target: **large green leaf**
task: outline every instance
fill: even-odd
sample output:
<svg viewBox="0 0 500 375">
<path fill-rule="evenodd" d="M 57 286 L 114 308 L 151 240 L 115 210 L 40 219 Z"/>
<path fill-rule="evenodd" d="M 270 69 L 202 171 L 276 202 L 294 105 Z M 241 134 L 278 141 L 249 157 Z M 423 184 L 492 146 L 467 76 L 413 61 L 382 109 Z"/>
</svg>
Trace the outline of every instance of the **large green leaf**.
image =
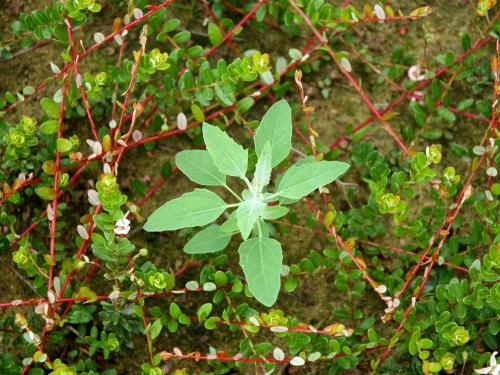
<svg viewBox="0 0 500 375">
<path fill-rule="evenodd" d="M 225 185 L 226 181 L 225 175 L 221 173 L 214 163 L 212 158 L 208 152 L 204 150 L 187 150 L 177 153 L 175 159 L 177 167 L 192 181 L 200 185 L 215 186 Z"/>
<path fill-rule="evenodd" d="M 248 163 L 248 151 L 238 144 L 223 131 L 217 127 L 204 123 L 203 126 L 203 136 L 206 146 L 206 147 L 219 171 L 227 175 L 243 178 L 246 174 Z"/>
<path fill-rule="evenodd" d="M 210 223 L 219 217 L 225 211 L 227 205 L 217 194 L 205 189 L 196 189 L 193 191 L 185 194 L 164 204 L 151 214 L 144 226 L 145 230 L 151 232 L 170 230 L 175 230 L 188 227 L 202 226 Z"/>
<path fill-rule="evenodd" d="M 272 159 L 271 148 L 270 142 L 266 142 L 262 152 L 258 159 L 255 170 L 254 177 L 252 184 L 256 191 L 261 192 L 263 188 L 268 185 L 270 180 L 272 168 L 271 163 Z"/>
<path fill-rule="evenodd" d="M 281 283 L 280 276 L 282 265 L 282 251 L 280 243 L 274 239 L 258 237 L 260 238 L 252 238 L 242 243 L 239 248 L 240 260 L 240 264 L 243 270 L 249 289 L 258 301 L 269 307 L 273 305 L 277 299 Z"/>
<path fill-rule="evenodd" d="M 292 126 L 291 113 L 291 109 L 286 100 L 280 100 L 270 107 L 262 119 L 255 135 L 255 150 L 259 158 L 267 142 L 270 142 L 272 153 L 272 167 L 276 166 L 287 157 L 291 149 Z"/>
<path fill-rule="evenodd" d="M 276 194 L 282 197 L 293 199 L 298 199 L 325 185 L 331 183 L 348 170 L 350 164 L 334 161 L 319 161 L 321 162 L 308 163 L 296 166 L 295 165 L 288 169 L 278 183 Z"/>
<path fill-rule="evenodd" d="M 184 247 L 184 251 L 189 254 L 195 254 L 212 253 L 220 251 L 226 248 L 229 243 L 231 238 L 231 234 L 226 233 L 222 231 L 219 225 L 214 224 L 200 231 L 192 237 Z"/>
<path fill-rule="evenodd" d="M 255 224 L 258 219 L 263 213 L 265 209 L 266 204 L 261 201 L 257 199 L 251 198 L 251 199 L 243 201 L 238 207 L 236 215 L 238 227 L 244 240 L 248 238 Z"/>
</svg>

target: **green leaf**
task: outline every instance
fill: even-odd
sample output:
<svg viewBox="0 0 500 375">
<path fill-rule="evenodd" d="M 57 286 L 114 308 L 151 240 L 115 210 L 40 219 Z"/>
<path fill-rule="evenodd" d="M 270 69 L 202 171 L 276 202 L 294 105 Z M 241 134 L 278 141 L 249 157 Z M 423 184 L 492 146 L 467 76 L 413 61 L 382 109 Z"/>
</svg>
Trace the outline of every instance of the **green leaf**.
<svg viewBox="0 0 500 375">
<path fill-rule="evenodd" d="M 260 157 L 266 143 L 270 142 L 272 153 L 272 167 L 276 166 L 288 156 L 291 148 L 292 124 L 291 117 L 291 109 L 286 100 L 280 100 L 271 106 L 262 119 L 260 125 L 257 130 L 255 136 L 255 147 L 257 155 Z"/>
<path fill-rule="evenodd" d="M 45 187 L 41 186 L 43 187 L 38 187 L 36 190 L 36 194 L 41 198 L 45 200 L 52 200 L 56 197 L 56 193 L 52 187 Z"/>
<path fill-rule="evenodd" d="M 268 141 L 265 145 L 259 157 L 257 162 L 253 180 L 252 185 L 257 192 L 261 192 L 264 187 L 268 185 L 270 180 L 272 168 L 271 163 L 272 159 L 270 142 Z"/>
<path fill-rule="evenodd" d="M 443 107 L 440 107 L 436 109 L 439 116 L 440 117 L 445 120 L 449 122 L 453 122 L 456 121 L 456 117 L 454 113 L 447 109 Z"/>
<path fill-rule="evenodd" d="M 223 36 L 221 31 L 218 26 L 214 23 L 209 23 L 208 28 L 208 36 L 210 41 L 213 46 L 219 46 L 223 40 Z"/>
<path fill-rule="evenodd" d="M 275 220 L 280 218 L 287 214 L 290 210 L 286 207 L 280 206 L 266 206 L 264 211 L 262 215 L 263 218 L 267 220 Z"/>
<path fill-rule="evenodd" d="M 349 168 L 349 164 L 336 161 L 319 161 L 321 162 L 309 163 L 297 166 L 293 166 L 287 170 L 279 182 L 276 194 L 282 197 L 293 199 L 298 199 L 323 186 L 330 183 L 346 172 Z"/>
<path fill-rule="evenodd" d="M 277 299 L 281 283 L 280 276 L 282 264 L 282 250 L 279 242 L 270 238 L 252 238 L 242 243 L 239 248 L 240 260 L 240 265 L 242 268 L 249 288 L 251 292 L 259 302 L 269 307 L 273 305 Z"/>
<path fill-rule="evenodd" d="M 201 322 L 203 321 L 209 316 L 212 311 L 212 309 L 213 307 L 211 303 L 206 303 L 199 307 L 199 308 L 197 312 L 197 316 L 199 321 Z"/>
<path fill-rule="evenodd" d="M 212 253 L 220 251 L 226 248 L 229 243 L 231 238 L 231 234 L 223 232 L 219 225 L 214 224 L 200 231 L 192 237 L 188 243 L 184 247 L 184 252 L 191 254 L 195 254 Z"/>
<path fill-rule="evenodd" d="M 150 330 L 149 331 L 151 335 L 151 339 L 154 340 L 155 338 L 159 336 L 163 327 L 161 320 L 162 319 L 158 319 L 150 326 Z"/>
<path fill-rule="evenodd" d="M 73 146 L 72 142 L 70 140 L 63 138 L 59 138 L 56 143 L 57 147 L 57 151 L 62 152 L 60 153 L 65 153 L 70 152 Z"/>
<path fill-rule="evenodd" d="M 57 119 L 59 118 L 59 112 L 60 106 L 53 100 L 49 98 L 42 98 L 40 101 L 41 107 L 50 118 Z"/>
<path fill-rule="evenodd" d="M 217 194 L 205 189 L 196 189 L 191 192 L 183 194 L 181 197 L 174 199 L 164 204 L 151 214 L 144 226 L 144 230 L 151 232 L 170 230 L 175 230 L 188 227 L 202 226 L 210 223 L 219 217 L 226 209 L 227 205 Z"/>
<path fill-rule="evenodd" d="M 238 144 L 223 131 L 217 127 L 204 123 L 203 126 L 203 136 L 207 149 L 219 171 L 227 175 L 244 178 L 247 170 L 248 162 L 248 151 Z"/>
<path fill-rule="evenodd" d="M 49 120 L 44 122 L 43 122 L 40 127 L 40 132 L 45 135 L 50 135 L 54 134 L 58 132 L 59 125 L 57 121 L 53 120 Z"/>
<path fill-rule="evenodd" d="M 254 104 L 254 99 L 247 97 L 246 97 L 237 102 L 235 107 L 238 112 L 242 114 L 247 112 Z"/>
<path fill-rule="evenodd" d="M 175 43 L 180 44 L 187 42 L 191 37 L 191 33 L 188 31 L 182 31 L 177 33 L 172 37 L 172 38 Z"/>
<path fill-rule="evenodd" d="M 225 175 L 221 173 L 215 165 L 212 158 L 208 152 L 204 150 L 186 150 L 178 153 L 175 158 L 176 164 L 179 169 L 192 181 L 200 185 L 215 186 L 225 185 L 226 181 Z"/>
<path fill-rule="evenodd" d="M 462 101 L 457 104 L 457 110 L 459 111 L 463 111 L 472 106 L 474 102 L 475 101 L 471 98 L 469 98 Z"/>
<path fill-rule="evenodd" d="M 256 198 L 251 198 L 251 199 L 243 201 L 239 206 L 236 212 L 237 222 L 238 227 L 244 240 L 248 238 L 256 222 L 262 214 L 266 206 L 266 204 Z"/>
</svg>

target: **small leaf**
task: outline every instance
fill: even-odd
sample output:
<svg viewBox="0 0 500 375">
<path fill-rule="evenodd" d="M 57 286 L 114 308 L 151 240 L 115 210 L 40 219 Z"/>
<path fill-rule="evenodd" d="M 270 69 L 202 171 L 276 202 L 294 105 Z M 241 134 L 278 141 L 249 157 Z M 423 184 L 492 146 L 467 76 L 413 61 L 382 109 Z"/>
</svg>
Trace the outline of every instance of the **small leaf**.
<svg viewBox="0 0 500 375">
<path fill-rule="evenodd" d="M 202 122 L 205 120 L 205 116 L 201 108 L 196 104 L 192 104 L 191 109 L 192 114 L 194 118 L 197 122 Z"/>
<path fill-rule="evenodd" d="M 153 340 L 159 336 L 163 327 L 161 320 L 162 319 L 158 319 L 154 321 L 154 322 L 150 327 L 149 333 L 150 331 L 151 339 Z"/>
<path fill-rule="evenodd" d="M 223 36 L 221 31 L 218 26 L 214 23 L 209 23 L 208 28 L 208 36 L 210 41 L 213 46 L 219 46 L 223 40 Z"/>
<path fill-rule="evenodd" d="M 334 181 L 348 170 L 350 164 L 336 161 L 322 161 L 320 162 L 308 163 L 297 166 L 295 165 L 288 169 L 279 182 L 276 194 L 282 197 L 292 199 L 299 199 L 317 189 Z"/>
<path fill-rule="evenodd" d="M 266 206 L 264 212 L 262 213 L 262 217 L 267 220 L 275 220 L 280 218 L 287 214 L 290 210 L 286 207 L 280 206 Z"/>
<path fill-rule="evenodd" d="M 41 107 L 50 118 L 57 119 L 59 118 L 59 105 L 53 100 L 49 98 L 42 98 L 40 101 Z"/>
<path fill-rule="evenodd" d="M 62 153 L 66 153 L 72 150 L 73 144 L 70 140 L 63 138 L 58 138 L 56 143 L 57 147 L 57 151 L 58 151 Z"/>
<path fill-rule="evenodd" d="M 249 97 L 246 97 L 237 102 L 235 107 L 238 112 L 242 114 L 247 112 L 254 104 L 254 99 Z"/>
<path fill-rule="evenodd" d="M 432 12 L 432 7 L 428 6 L 422 6 L 424 7 L 420 7 L 414 10 L 410 13 L 410 17 L 424 17 L 430 15 Z"/>
<path fill-rule="evenodd" d="M 196 189 L 191 192 L 183 194 L 181 197 L 174 199 L 164 204 L 151 214 L 144 226 L 144 230 L 151 232 L 170 230 L 175 230 L 188 227 L 202 226 L 210 223 L 219 217 L 226 209 L 227 205 L 217 194 L 205 189 Z"/>
<path fill-rule="evenodd" d="M 217 127 L 204 123 L 203 126 L 203 136 L 207 149 L 219 171 L 227 175 L 244 178 L 247 170 L 248 162 L 248 151 L 238 144 L 223 131 Z"/>
<path fill-rule="evenodd" d="M 200 231 L 193 236 L 184 247 L 184 252 L 191 254 L 197 254 L 212 253 L 220 251 L 226 248 L 229 243 L 231 238 L 231 234 L 223 232 L 219 225 L 214 224 Z"/>
<path fill-rule="evenodd" d="M 266 205 L 261 201 L 255 198 L 243 201 L 239 206 L 236 212 L 237 222 L 238 227 L 244 240 L 248 238 L 255 224 L 264 211 Z"/>
<path fill-rule="evenodd" d="M 218 186 L 225 185 L 226 181 L 225 175 L 221 173 L 215 165 L 212 158 L 208 152 L 204 150 L 186 150 L 177 153 L 175 159 L 177 167 L 192 181 L 200 185 L 213 186 Z"/>
<path fill-rule="evenodd" d="M 252 238 L 242 243 L 239 248 L 240 259 L 240 263 L 246 278 L 250 290 L 257 300 L 266 306 L 270 307 L 276 302 L 279 292 L 281 280 L 280 276 L 282 265 L 282 250 L 279 242 L 270 238 Z"/>
<path fill-rule="evenodd" d="M 259 158 L 267 142 L 270 143 L 272 154 L 272 167 L 276 166 L 287 157 L 291 149 L 292 124 L 291 115 L 291 109 L 286 100 L 281 100 L 271 106 L 262 119 L 260 125 L 257 130 L 255 136 L 255 150 Z"/>
<path fill-rule="evenodd" d="M 50 135 L 54 134 L 58 132 L 59 125 L 57 121 L 53 120 L 49 120 L 44 122 L 43 122 L 40 127 L 40 132 L 45 135 Z"/>
<path fill-rule="evenodd" d="M 212 309 L 213 307 L 211 303 L 206 303 L 202 305 L 201 305 L 198 310 L 197 313 L 198 320 L 201 322 L 205 320 L 210 314 L 212 311 Z"/>
</svg>

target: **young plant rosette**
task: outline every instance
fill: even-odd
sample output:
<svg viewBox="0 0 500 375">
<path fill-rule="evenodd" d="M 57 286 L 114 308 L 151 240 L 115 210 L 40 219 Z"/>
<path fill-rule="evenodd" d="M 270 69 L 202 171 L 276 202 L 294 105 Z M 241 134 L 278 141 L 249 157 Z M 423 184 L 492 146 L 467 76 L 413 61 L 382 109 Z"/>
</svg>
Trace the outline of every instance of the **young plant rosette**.
<svg viewBox="0 0 500 375">
<path fill-rule="evenodd" d="M 284 99 L 273 105 L 263 117 L 254 137 L 255 149 L 258 158 L 252 181 L 247 177 L 248 161 L 248 150 L 239 145 L 220 128 L 204 123 L 202 129 L 206 150 L 185 150 L 176 155 L 176 166 L 192 181 L 203 186 L 221 186 L 228 190 L 238 201 L 234 203 L 227 203 L 215 193 L 207 189 L 196 189 L 166 203 L 153 212 L 144 226 L 145 230 L 151 232 L 170 231 L 191 227 L 206 226 L 190 239 L 184 247 L 184 251 L 189 254 L 215 253 L 226 249 L 233 234 L 240 233 L 243 241 L 239 247 L 239 263 L 243 270 L 250 291 L 258 301 L 267 306 L 271 306 L 276 302 L 281 282 L 280 278 L 283 258 L 281 244 L 270 236 L 268 220 L 275 220 L 287 214 L 289 209 L 283 206 L 294 203 L 315 190 L 334 181 L 348 170 L 349 164 L 336 161 L 317 161 L 312 157 L 307 157 L 294 164 L 276 179 L 274 193 L 268 190 L 273 168 L 282 162 L 290 154 L 292 130 L 291 108 Z M 236 177 L 242 180 L 246 187 L 239 195 L 230 188 L 227 182 L 227 176 Z M 227 209 L 234 209 L 220 226 L 214 223 Z"/>
</svg>

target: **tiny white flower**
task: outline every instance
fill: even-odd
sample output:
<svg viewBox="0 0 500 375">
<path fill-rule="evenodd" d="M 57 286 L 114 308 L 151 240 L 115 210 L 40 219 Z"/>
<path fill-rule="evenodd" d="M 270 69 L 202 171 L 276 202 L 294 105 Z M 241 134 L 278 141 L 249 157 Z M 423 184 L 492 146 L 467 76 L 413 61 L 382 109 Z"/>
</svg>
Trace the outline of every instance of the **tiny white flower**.
<svg viewBox="0 0 500 375">
<path fill-rule="evenodd" d="M 99 155 L 102 154 L 102 146 L 100 142 L 94 142 L 94 144 L 92 146 L 93 152 L 95 155 Z"/>
<path fill-rule="evenodd" d="M 340 59 L 340 63 L 344 69 L 348 72 L 350 72 L 352 71 L 352 67 L 350 62 L 347 58 L 343 57 Z"/>
<path fill-rule="evenodd" d="M 107 174 L 111 174 L 112 173 L 110 165 L 108 163 L 104 163 L 103 166 L 103 173 Z"/>
<path fill-rule="evenodd" d="M 381 284 L 377 286 L 376 289 L 377 292 L 382 294 L 386 292 L 387 290 L 387 286 L 382 284 Z"/>
<path fill-rule="evenodd" d="M 139 19 L 143 17 L 143 13 L 141 9 L 137 8 L 134 8 L 133 13 L 135 19 Z"/>
<path fill-rule="evenodd" d="M 76 77 L 76 87 L 79 88 L 81 87 L 82 83 L 82 78 L 80 74 L 79 73 Z"/>
<path fill-rule="evenodd" d="M 377 17 L 377 18 L 381 19 L 385 19 L 386 15 L 382 7 L 378 4 L 376 4 L 373 9 Z"/>
<path fill-rule="evenodd" d="M 187 119 L 184 113 L 182 112 L 180 112 L 177 117 L 177 126 L 179 130 L 185 130 L 187 127 Z"/>
<path fill-rule="evenodd" d="M 110 300 L 114 300 L 119 299 L 120 295 L 120 291 L 119 290 L 115 290 L 109 294 L 108 297 Z"/>
<path fill-rule="evenodd" d="M 130 220 L 126 219 L 129 213 L 128 211 L 122 218 L 117 221 L 115 226 L 114 233 L 118 235 L 126 235 L 129 233 L 130 229 Z"/>
<path fill-rule="evenodd" d="M 78 225 L 77 227 L 77 231 L 80 237 L 84 239 L 84 240 L 88 240 L 89 239 L 89 235 L 87 231 L 83 225 Z"/>
<path fill-rule="evenodd" d="M 273 351 L 273 355 L 274 359 L 278 360 L 279 361 L 283 361 L 285 359 L 285 355 L 282 349 L 278 347 L 275 347 Z"/>
<path fill-rule="evenodd" d="M 409 79 L 413 81 L 421 81 L 425 79 L 425 75 L 421 74 L 421 70 L 419 65 L 414 65 L 410 67 L 407 74 Z"/>
<path fill-rule="evenodd" d="M 105 37 L 104 34 L 100 33 L 101 32 L 96 32 L 94 35 L 94 40 L 96 43 L 100 43 L 104 41 Z"/>
<path fill-rule="evenodd" d="M 113 37 L 115 41 L 120 47 L 123 43 L 123 40 L 121 36 L 122 35 L 117 34 Z"/>
<path fill-rule="evenodd" d="M 288 327 L 282 326 L 274 326 L 270 328 L 270 331 L 275 333 L 279 333 L 286 332 L 288 331 Z"/>
<path fill-rule="evenodd" d="M 500 373 L 500 364 L 497 364 L 496 357 L 498 353 L 496 350 L 495 352 L 493 352 L 490 358 L 490 366 L 488 367 L 483 368 L 474 370 L 476 373 L 483 374 L 499 375 Z"/>
<path fill-rule="evenodd" d="M 294 366 L 303 366 L 305 364 L 305 360 L 301 357 L 297 356 L 293 358 L 292 358 L 290 362 L 291 365 Z"/>
<path fill-rule="evenodd" d="M 49 292 L 48 290 L 47 297 L 49 301 L 49 303 L 54 304 L 56 299 L 55 293 L 54 292 L 50 290 Z"/>
<path fill-rule="evenodd" d="M 143 137 L 143 135 L 141 131 L 139 130 L 135 130 L 132 135 L 132 139 L 136 142 L 140 141 Z"/>
<path fill-rule="evenodd" d="M 249 322 L 253 325 L 259 327 L 260 327 L 260 324 L 258 320 L 253 316 L 249 318 Z"/>
<path fill-rule="evenodd" d="M 54 216 L 54 211 L 51 204 L 50 203 L 47 207 L 47 217 L 49 221 L 52 221 L 53 220 L 55 215 Z"/>
</svg>

